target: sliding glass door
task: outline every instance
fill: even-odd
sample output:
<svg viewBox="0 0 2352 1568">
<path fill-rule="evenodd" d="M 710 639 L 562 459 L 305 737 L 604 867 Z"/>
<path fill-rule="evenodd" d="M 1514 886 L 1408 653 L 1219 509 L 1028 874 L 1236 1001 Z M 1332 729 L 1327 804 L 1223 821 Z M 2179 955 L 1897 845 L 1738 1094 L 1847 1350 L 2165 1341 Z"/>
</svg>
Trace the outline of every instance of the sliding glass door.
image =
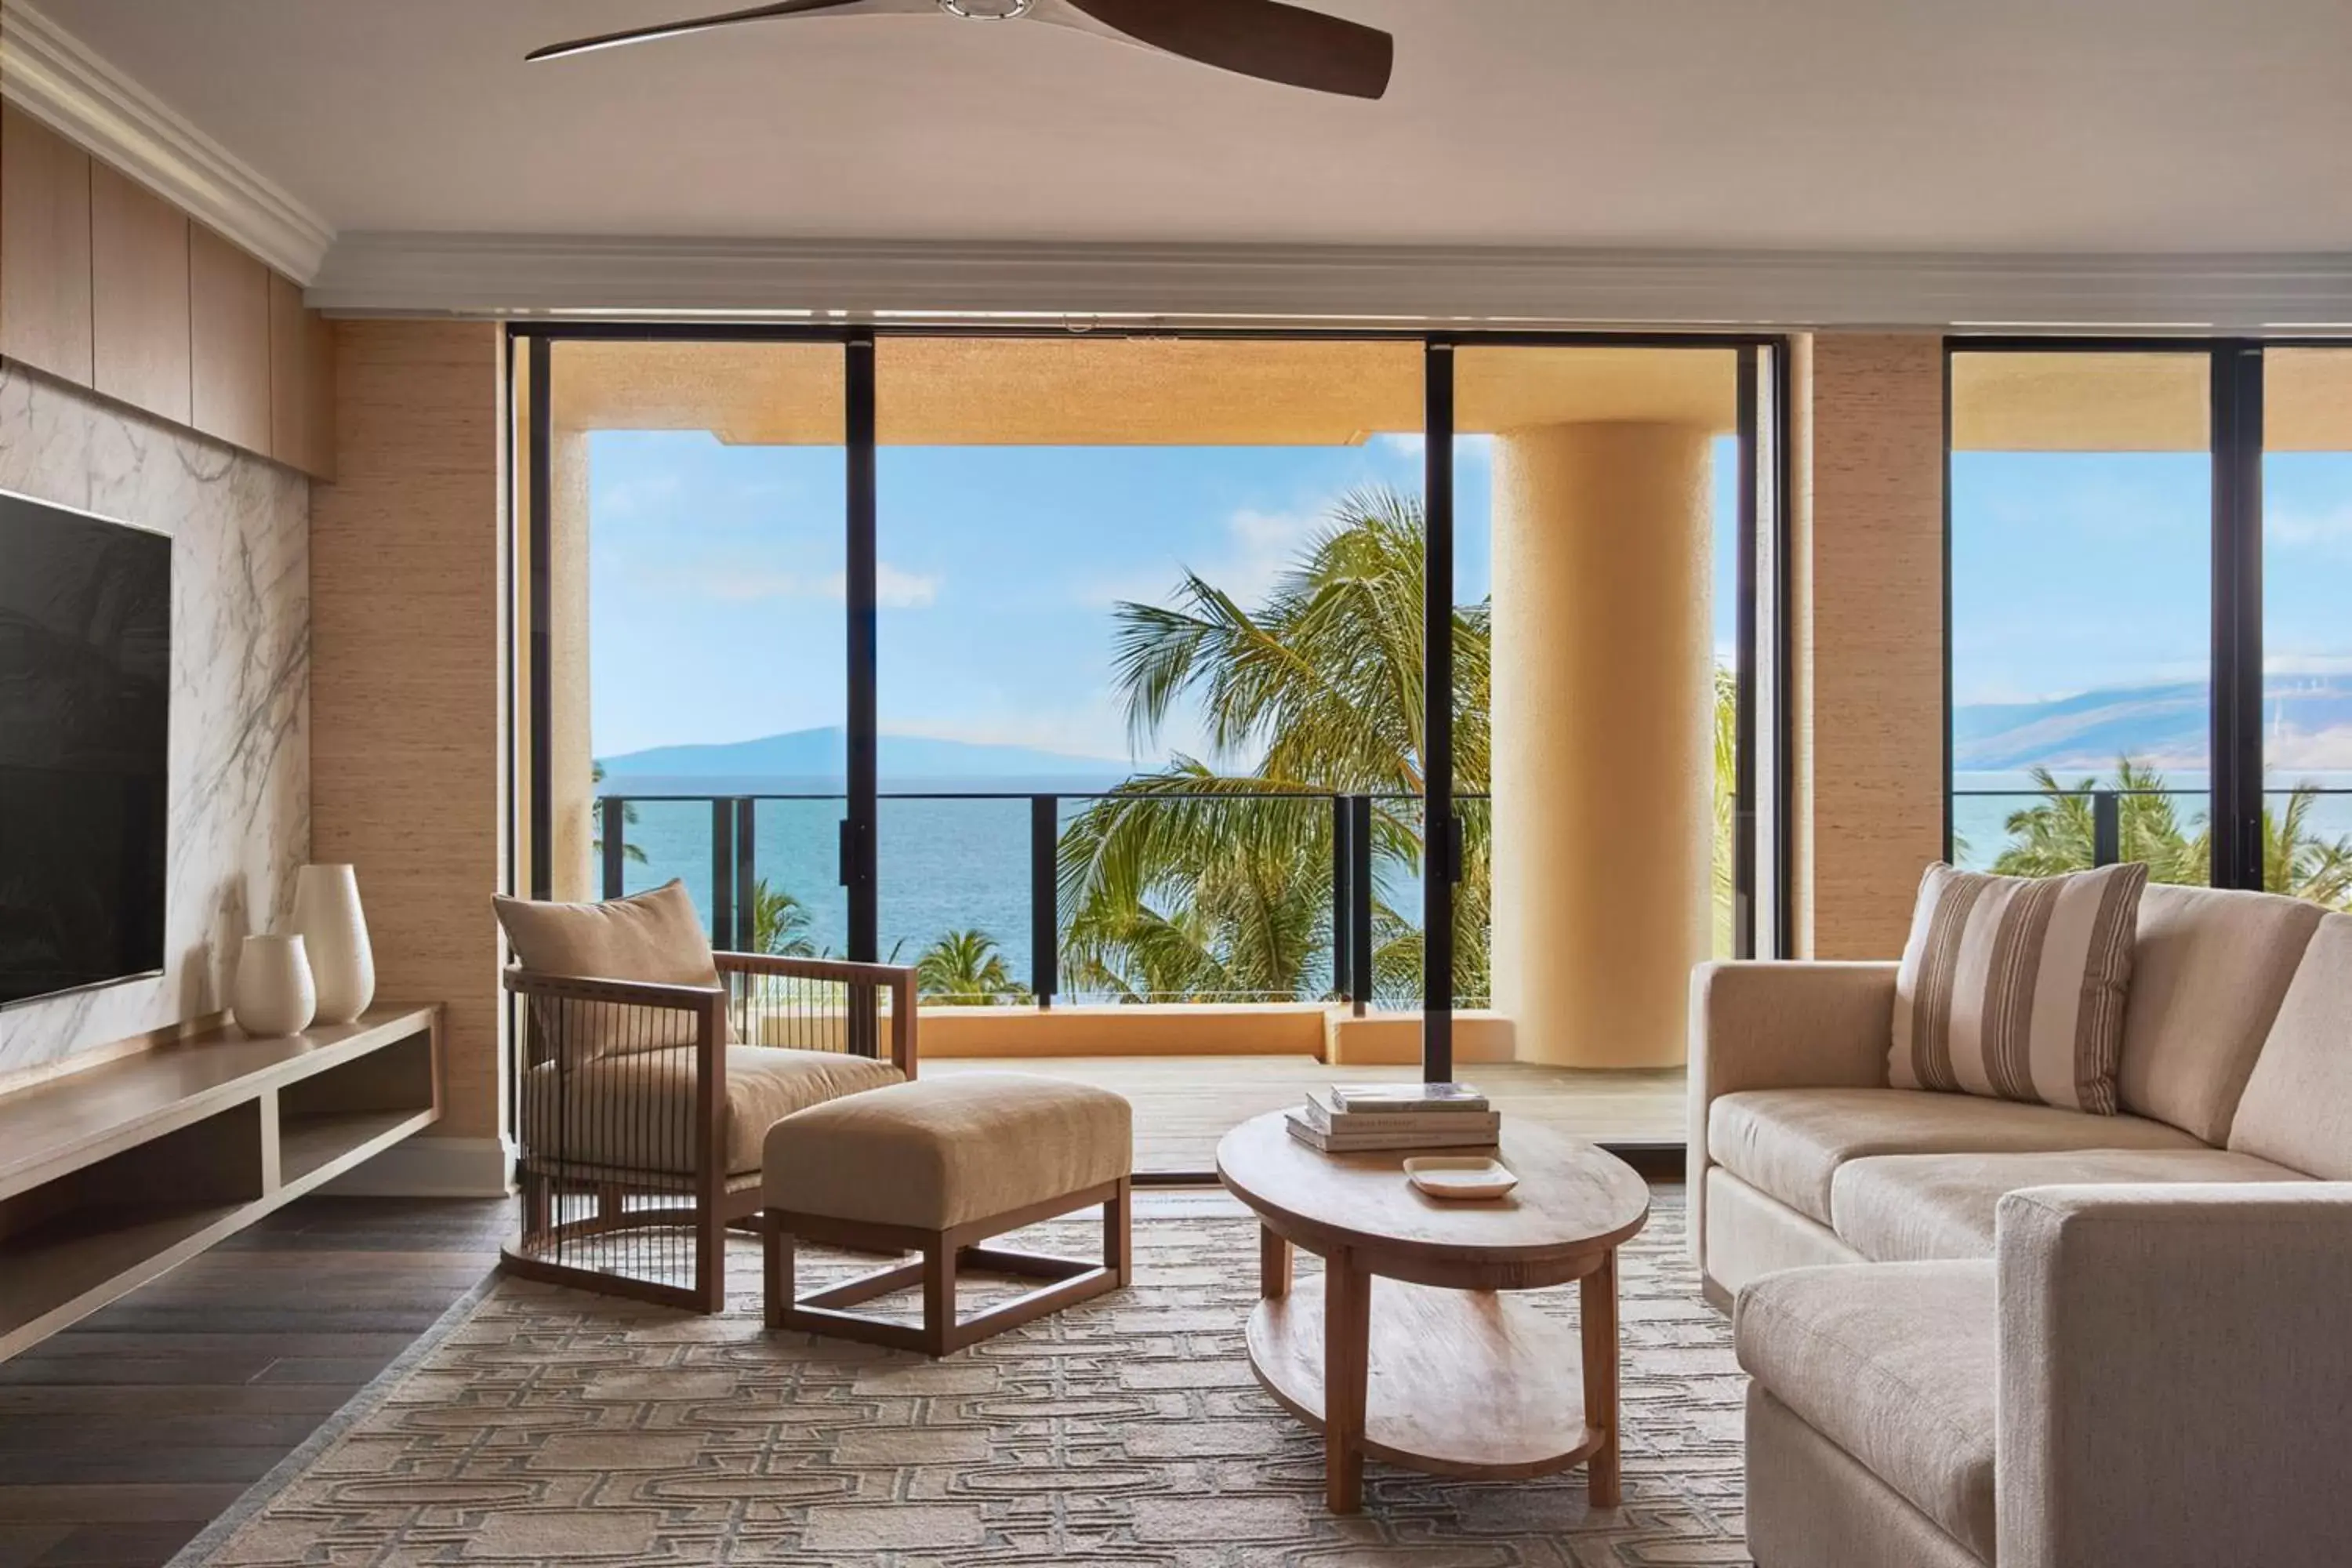
<svg viewBox="0 0 2352 1568">
<path fill-rule="evenodd" d="M 1238 333 L 1159 334 L 561 324 L 513 330 L 524 407 L 517 694 L 529 716 L 522 858 L 541 897 L 605 897 L 683 879 L 720 946 L 917 965 L 933 1058 L 1081 1052 L 1286 1058 L 1294 1073 L 1359 1059 L 1444 1079 L 1464 1065 L 1528 1059 L 1526 1018 L 1558 1012 L 1525 979 L 1626 938 L 1654 978 L 1706 956 L 1785 952 L 1786 576 L 1780 551 L 1780 347 L 1770 340 Z M 1640 1031 L 1589 1018 L 1572 1031 L 1620 1065 L 1666 1049 L 1680 981 Z M 1561 912 L 1594 887 L 1667 910 L 1664 945 Z"/>
</svg>

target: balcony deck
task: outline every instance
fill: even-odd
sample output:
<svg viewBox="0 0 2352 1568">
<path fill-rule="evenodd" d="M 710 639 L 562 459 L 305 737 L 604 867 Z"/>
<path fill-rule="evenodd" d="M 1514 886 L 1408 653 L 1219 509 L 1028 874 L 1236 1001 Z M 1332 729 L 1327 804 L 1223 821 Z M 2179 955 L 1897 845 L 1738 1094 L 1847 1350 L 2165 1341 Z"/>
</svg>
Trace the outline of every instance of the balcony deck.
<svg viewBox="0 0 2352 1568">
<path fill-rule="evenodd" d="M 939 1058 L 923 1062 L 925 1077 L 978 1070 L 1029 1072 L 1087 1083 L 1119 1092 L 1135 1104 L 1135 1168 L 1139 1173 L 1204 1173 L 1213 1169 L 1213 1148 L 1225 1131 L 1252 1116 L 1297 1104 L 1307 1089 L 1338 1082 L 1407 1081 L 1419 1076 L 1416 1067 L 1333 1067 L 1308 1056 Z M 1680 1143 L 1685 1136 L 1684 1068 L 1609 1070 L 1554 1068 L 1525 1063 L 1485 1063 L 1463 1066 L 1459 1076 L 1479 1086 L 1507 1116 L 1535 1120 L 1593 1141 L 1612 1143 Z"/>
</svg>

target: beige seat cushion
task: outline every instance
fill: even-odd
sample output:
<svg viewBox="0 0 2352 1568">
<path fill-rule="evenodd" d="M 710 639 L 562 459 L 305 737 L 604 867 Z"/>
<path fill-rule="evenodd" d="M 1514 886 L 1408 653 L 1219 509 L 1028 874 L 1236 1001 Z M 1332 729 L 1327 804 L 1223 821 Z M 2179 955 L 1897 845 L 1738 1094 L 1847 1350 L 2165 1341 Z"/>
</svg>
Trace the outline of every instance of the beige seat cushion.
<svg viewBox="0 0 2352 1568">
<path fill-rule="evenodd" d="M 1990 1262 L 1929 1262 L 1792 1269 L 1766 1276 L 1739 1293 L 1735 1334 L 1738 1363 L 1770 1394 L 1986 1562 L 1995 1556 L 1996 1326 L 1994 1267 Z"/>
<path fill-rule="evenodd" d="M 682 881 L 675 879 L 660 887 L 628 898 L 581 904 L 493 897 L 494 909 L 520 966 L 531 974 L 712 988 L 719 984 L 714 954 L 698 911 Z M 535 1001 L 541 1026 L 563 1061 L 575 1065 L 611 1052 L 667 1047 L 694 1040 L 698 1020 L 688 1011 L 593 1003 Z"/>
<path fill-rule="evenodd" d="M 2034 1152 L 2099 1148 L 2198 1148 L 2199 1142 L 2173 1127 L 2129 1116 L 2104 1116 L 1957 1094 L 1885 1089 L 1744 1090 L 1716 1100 L 1709 1112 L 1709 1157 L 1756 1188 L 1825 1226 L 1832 1223 L 1832 1186 L 1835 1171 L 1844 1162 L 1876 1154 Z"/>
<path fill-rule="evenodd" d="M 1832 1182 L 1833 1228 L 1842 1239 L 1874 1261 L 1989 1258 L 1994 1254 L 1994 1217 L 1999 1200 L 2005 1193 L 2033 1186 L 2184 1182 L 2227 1183 L 2295 1181 L 2299 1173 L 2249 1155 L 2200 1148 L 2183 1150 L 2096 1150 L 2041 1153 L 1885 1155 L 1853 1160 L 1839 1167 Z"/>
<path fill-rule="evenodd" d="M 608 1055 L 567 1071 L 548 1061 L 525 1073 L 522 1097 L 523 1141 L 532 1158 L 562 1166 L 688 1175 L 695 1170 L 694 1116 L 697 1089 L 692 1049 Z M 903 1073 L 888 1062 L 842 1053 L 731 1046 L 725 1050 L 727 1089 L 723 1138 L 730 1175 L 759 1172 L 766 1136 L 773 1124 L 811 1106 L 904 1082 Z"/>
<path fill-rule="evenodd" d="M 1130 1173 L 1132 1143 L 1130 1106 L 1118 1094 L 1063 1080 L 1010 1073 L 962 1073 L 907 1084 L 803 1110 L 770 1129 L 762 1167 L 766 1207 L 869 1223 L 942 1230 L 1013 1212 L 1100 1185 Z"/>
<path fill-rule="evenodd" d="M 2223 1145 L 2257 1057 L 2324 911 L 2305 901 L 2263 893 L 2150 885 L 2143 897 L 2118 1081 L 2122 1110 L 2181 1127 L 2210 1145 Z"/>
<path fill-rule="evenodd" d="M 2352 1181 L 2352 916 L 2333 913 L 2322 921 L 2310 942 L 2252 1071 L 2231 1127 L 2228 1146 L 2330 1181 Z"/>
</svg>

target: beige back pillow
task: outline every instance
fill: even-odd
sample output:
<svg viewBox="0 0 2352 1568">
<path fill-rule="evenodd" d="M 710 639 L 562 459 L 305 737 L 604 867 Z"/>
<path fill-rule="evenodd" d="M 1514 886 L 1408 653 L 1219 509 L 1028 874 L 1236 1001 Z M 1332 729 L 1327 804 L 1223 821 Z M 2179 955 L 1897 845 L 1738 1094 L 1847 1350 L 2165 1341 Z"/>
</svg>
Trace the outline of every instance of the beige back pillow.
<svg viewBox="0 0 2352 1568">
<path fill-rule="evenodd" d="M 661 887 L 624 899 L 589 903 L 544 902 L 495 896 L 493 904 L 520 968 L 536 974 L 714 988 L 720 984 L 713 952 L 695 907 L 681 880 L 674 879 Z M 604 1055 L 694 1043 L 697 1021 L 690 1012 L 620 1005 L 541 1002 L 541 1021 L 565 1066 L 573 1068 Z"/>
<path fill-rule="evenodd" d="M 1929 868 L 1920 888 L 1912 931 L 1897 974 L 1890 1079 L 1894 1087 L 1953 1091 L 2110 1115 L 2117 1110 L 2116 1085 L 2138 905 L 2147 875 L 2145 865 L 2129 864 L 2045 879 L 1982 875 L 1939 864 Z"/>
</svg>

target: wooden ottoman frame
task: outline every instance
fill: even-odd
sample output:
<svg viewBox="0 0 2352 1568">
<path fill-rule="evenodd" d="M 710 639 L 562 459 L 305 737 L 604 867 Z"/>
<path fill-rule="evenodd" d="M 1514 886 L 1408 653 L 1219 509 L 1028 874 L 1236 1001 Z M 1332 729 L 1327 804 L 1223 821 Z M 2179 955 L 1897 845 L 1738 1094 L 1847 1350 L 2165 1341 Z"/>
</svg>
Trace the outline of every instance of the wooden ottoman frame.
<svg viewBox="0 0 2352 1568">
<path fill-rule="evenodd" d="M 791 1329 L 942 1356 L 1055 1310 L 1128 1285 L 1131 1277 L 1131 1181 L 1122 1176 L 1097 1186 L 942 1230 L 840 1218 L 771 1208 L 762 1216 L 767 1328 Z M 1103 1258 L 1101 1263 L 980 1246 L 992 1237 L 1099 1204 L 1103 1218 Z M 866 1252 L 919 1252 L 919 1257 L 801 1298 L 795 1295 L 795 1250 L 801 1241 Z M 1024 1294 L 961 1320 L 956 1310 L 957 1279 L 961 1269 L 1050 1281 Z M 841 1310 L 919 1285 L 923 1290 L 923 1321 L 919 1328 Z"/>
</svg>

